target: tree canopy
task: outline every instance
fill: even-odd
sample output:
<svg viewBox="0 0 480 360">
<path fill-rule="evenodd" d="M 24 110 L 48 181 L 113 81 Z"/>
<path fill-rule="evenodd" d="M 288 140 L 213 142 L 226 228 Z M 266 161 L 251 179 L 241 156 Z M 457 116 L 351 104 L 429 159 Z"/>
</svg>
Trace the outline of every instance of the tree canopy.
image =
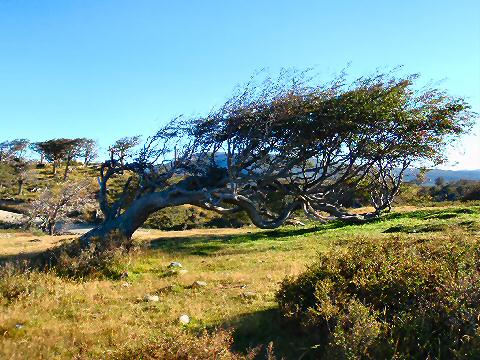
<svg viewBox="0 0 480 360">
<path fill-rule="evenodd" d="M 153 212 L 164 207 L 187 203 L 223 213 L 245 211 L 257 227 L 270 228 L 280 226 L 296 210 L 302 209 L 309 217 L 321 221 L 338 218 L 348 221 L 363 221 L 390 209 L 394 197 L 399 189 L 403 173 L 408 167 L 428 163 L 438 164 L 444 160 L 446 146 L 469 129 L 474 116 L 464 99 L 451 96 L 437 88 L 420 88 L 416 85 L 417 75 L 398 76 L 394 73 L 379 73 L 361 78 L 349 84 L 343 75 L 326 84 L 319 83 L 306 72 L 282 72 L 278 79 L 266 78 L 261 81 L 253 80 L 237 90 L 224 105 L 201 117 L 175 119 L 147 140 L 138 156 L 127 161 L 111 158 L 102 165 L 100 175 L 100 203 L 106 222 L 86 237 L 119 228 L 128 236 Z M 375 212 L 351 215 L 341 205 L 342 194 L 351 189 L 362 189 L 369 192 Z M 112 202 L 107 198 L 108 180 L 125 172 L 131 175 L 122 195 Z"/>
</svg>

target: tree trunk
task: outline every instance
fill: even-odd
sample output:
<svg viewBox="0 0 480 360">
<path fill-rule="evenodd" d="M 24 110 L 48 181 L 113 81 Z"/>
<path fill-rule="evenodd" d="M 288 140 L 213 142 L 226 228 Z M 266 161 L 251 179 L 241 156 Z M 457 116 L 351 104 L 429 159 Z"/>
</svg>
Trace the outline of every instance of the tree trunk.
<svg viewBox="0 0 480 360">
<path fill-rule="evenodd" d="M 53 175 L 56 175 L 57 171 L 57 163 L 54 159 L 53 164 Z"/>
<path fill-rule="evenodd" d="M 48 229 L 47 229 L 50 236 L 54 235 L 55 231 L 55 222 L 53 222 L 49 221 L 48 224 Z"/>
<path fill-rule="evenodd" d="M 23 180 L 19 180 L 18 183 L 18 194 L 16 195 L 23 195 L 23 186 L 24 184 Z"/>
<path fill-rule="evenodd" d="M 71 159 L 70 161 L 69 157 L 66 161 L 65 167 L 64 178 L 63 176 L 63 181 L 66 181 L 68 177 L 68 172 Z"/>
<path fill-rule="evenodd" d="M 87 248 L 93 239 L 106 239 L 111 234 L 116 234 L 126 239 L 130 239 L 135 231 L 144 223 L 151 214 L 163 208 L 168 207 L 201 202 L 206 200 L 205 191 L 192 191 L 186 192 L 173 189 L 148 194 L 134 201 L 128 208 L 128 209 L 117 217 L 113 218 L 106 216 L 107 220 L 81 237 L 80 240 L 82 248 Z"/>
</svg>

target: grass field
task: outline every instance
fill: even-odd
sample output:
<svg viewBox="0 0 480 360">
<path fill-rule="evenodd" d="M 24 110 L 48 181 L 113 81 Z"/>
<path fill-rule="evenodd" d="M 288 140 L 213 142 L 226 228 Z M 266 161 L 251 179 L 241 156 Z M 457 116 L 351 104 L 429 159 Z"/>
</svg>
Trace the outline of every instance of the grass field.
<svg viewBox="0 0 480 360">
<path fill-rule="evenodd" d="M 300 274 L 315 258 L 318 253 L 360 237 L 381 241 L 387 238 L 437 239 L 480 235 L 480 206 L 453 205 L 448 207 L 415 209 L 405 208 L 384 216 L 381 220 L 361 225 L 346 225 L 338 222 L 319 226 L 289 227 L 268 231 L 252 228 L 230 229 L 191 230 L 181 232 L 141 231 L 134 236 L 139 249 L 115 264 L 116 273 L 128 272 L 127 278 L 69 279 L 52 273 L 34 272 L 20 274 L 4 269 L 0 282 L 0 358 L 22 359 L 119 358 L 177 358 L 190 354 L 188 358 L 218 358 L 265 358 L 273 355 L 290 359 L 309 358 L 309 349 L 300 333 L 293 333 L 279 315 L 274 297 L 280 283 L 285 277 Z M 42 251 L 61 242 L 68 241 L 68 237 L 52 237 L 2 230 L 0 234 L 0 260 L 5 261 Z M 171 261 L 181 262 L 185 271 L 170 271 L 167 267 Z M 186 325 L 179 323 L 179 317 L 185 314 L 192 320 Z M 159 295 L 159 301 L 145 301 L 145 295 Z M 206 281 L 206 286 L 190 287 L 196 281 Z"/>
</svg>

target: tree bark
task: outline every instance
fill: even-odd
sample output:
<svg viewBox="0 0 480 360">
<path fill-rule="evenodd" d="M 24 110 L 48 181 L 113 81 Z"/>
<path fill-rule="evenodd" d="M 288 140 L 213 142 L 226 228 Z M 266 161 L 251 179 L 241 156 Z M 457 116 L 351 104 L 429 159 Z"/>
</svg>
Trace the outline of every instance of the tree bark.
<svg viewBox="0 0 480 360">
<path fill-rule="evenodd" d="M 64 178 L 63 176 L 63 181 L 66 181 L 68 177 L 68 172 L 70 164 L 71 159 L 68 158 L 66 161 L 65 167 Z"/>
<path fill-rule="evenodd" d="M 55 233 L 55 222 L 49 221 L 48 224 L 48 231 L 49 235 L 53 236 Z"/>
<path fill-rule="evenodd" d="M 151 214 L 163 208 L 168 207 L 200 202 L 205 200 L 206 195 L 204 191 L 183 191 L 175 188 L 168 190 L 147 194 L 133 201 L 126 211 L 122 213 L 118 216 L 113 218 L 108 219 L 97 227 L 88 232 L 80 238 L 81 246 L 85 248 L 89 246 L 92 240 L 96 238 L 107 238 L 109 234 L 116 233 L 120 236 L 130 239 L 135 231 L 144 223 Z"/>
</svg>

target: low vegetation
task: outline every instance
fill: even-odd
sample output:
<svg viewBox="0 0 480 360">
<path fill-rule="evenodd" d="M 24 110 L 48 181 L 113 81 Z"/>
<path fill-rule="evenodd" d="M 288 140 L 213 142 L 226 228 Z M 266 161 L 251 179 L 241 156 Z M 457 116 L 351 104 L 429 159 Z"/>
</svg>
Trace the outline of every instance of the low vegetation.
<svg viewBox="0 0 480 360">
<path fill-rule="evenodd" d="M 319 358 L 332 359 L 356 359 L 360 358 L 389 359 L 471 359 L 480 357 L 480 334 L 478 329 L 480 313 L 480 273 L 479 269 L 480 241 L 466 237 L 453 236 L 436 240 L 392 238 L 381 242 L 364 239 L 353 241 L 346 246 L 320 255 L 316 263 L 298 278 L 285 280 L 277 296 L 283 314 L 297 323 L 314 339 L 312 343 Z"/>
<path fill-rule="evenodd" d="M 297 228 L 290 226 L 268 231 L 251 228 L 175 231 L 142 230 L 134 235 L 134 246 L 128 254 L 114 254 L 100 271 L 78 272 L 78 263 L 67 261 L 60 267 L 19 273 L 13 265 L 3 267 L 0 283 L 0 357 L 16 359 L 31 358 L 111 358 L 115 359 L 240 358 L 315 359 L 320 358 L 374 358 L 380 353 L 382 358 L 412 358 L 473 358 L 477 349 L 478 242 L 477 237 L 480 230 L 480 207 L 471 204 L 433 208 L 405 208 L 374 221 L 359 225 L 350 225 L 340 222 Z M 36 249 L 56 237 L 24 234 L 24 244 Z M 29 248 L 20 248 L 16 251 L 3 252 L 2 263 L 18 259 L 18 252 Z M 2 243 L 19 234 L 4 231 L 0 236 Z M 168 268 L 172 261 L 180 262 L 187 272 Z M 183 326 L 178 319 L 186 313 L 191 321 Z M 157 295 L 160 301 L 147 301 L 145 295 Z M 194 281 L 205 281 L 207 286 L 193 287 Z M 420 337 L 412 342 L 414 332 Z"/>
</svg>

